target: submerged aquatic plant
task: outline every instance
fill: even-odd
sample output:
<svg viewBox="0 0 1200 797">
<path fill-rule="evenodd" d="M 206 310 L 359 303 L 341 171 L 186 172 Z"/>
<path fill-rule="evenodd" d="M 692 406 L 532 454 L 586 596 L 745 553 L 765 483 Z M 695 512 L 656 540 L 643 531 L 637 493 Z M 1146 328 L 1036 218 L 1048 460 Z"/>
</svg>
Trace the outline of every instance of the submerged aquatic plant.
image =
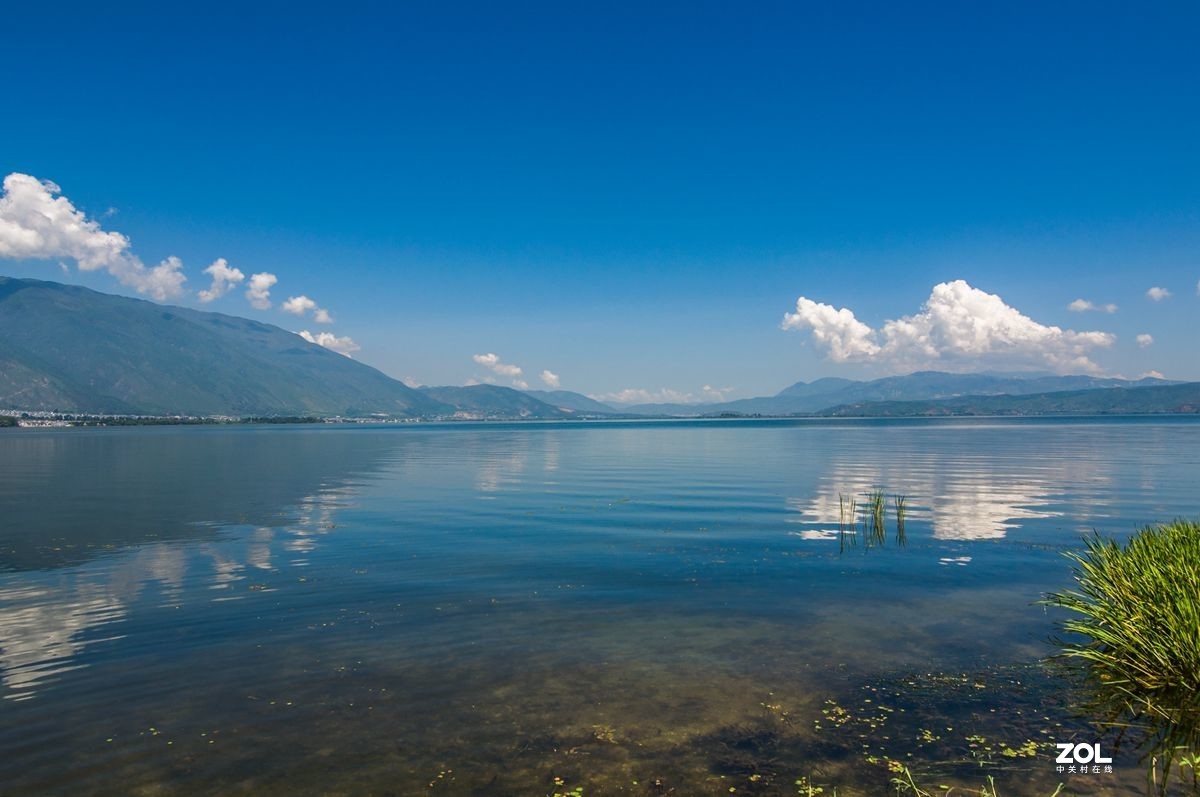
<svg viewBox="0 0 1200 797">
<path fill-rule="evenodd" d="M 913 795 L 913 797 L 934 797 L 934 794 L 918 785 L 908 767 L 901 765 L 898 770 L 900 774 L 891 781 L 897 795 Z M 960 792 L 964 794 L 977 795 L 979 797 L 1000 797 L 993 777 L 988 775 L 986 784 L 978 791 L 967 789 Z M 944 786 L 937 786 L 941 795 L 948 795 L 958 790 Z M 1062 792 L 1064 785 L 1060 784 L 1048 797 L 1058 797 Z"/>
</svg>

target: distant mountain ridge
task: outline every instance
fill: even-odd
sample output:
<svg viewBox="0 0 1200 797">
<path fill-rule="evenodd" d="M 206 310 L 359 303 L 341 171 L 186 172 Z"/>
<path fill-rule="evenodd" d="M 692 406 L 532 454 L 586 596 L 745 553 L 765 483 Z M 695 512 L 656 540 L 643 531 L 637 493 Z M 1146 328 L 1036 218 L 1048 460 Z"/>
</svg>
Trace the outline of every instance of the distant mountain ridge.
<svg viewBox="0 0 1200 797">
<path fill-rule="evenodd" d="M 775 397 L 783 397 L 824 395 L 841 390 L 860 383 L 855 380 L 836 377 L 823 377 L 808 383 L 801 381 L 781 390 Z"/>
<path fill-rule="evenodd" d="M 625 411 L 639 414 L 694 416 L 728 414 L 751 415 L 787 415 L 816 413 L 831 407 L 882 401 L 909 401 L 945 399 L 970 395 L 1020 395 L 1080 390 L 1170 385 L 1179 383 L 1161 379 L 1145 378 L 1136 380 L 1078 375 L 1058 376 L 1039 374 L 1032 375 L 971 373 L 966 374 L 930 371 L 923 371 L 910 374 L 863 381 L 834 378 L 818 379 L 811 383 L 798 382 L 770 397 L 749 398 L 720 403 L 686 405 L 674 404 L 631 405 Z"/>
<path fill-rule="evenodd" d="M 1200 414 L 1200 382 L 1165 385 L 1099 388 L 1018 395 L 983 395 L 918 401 L 879 401 L 833 407 L 820 411 L 818 415 L 830 417 L 920 417 L 1032 415 L 1187 414 Z"/>
<path fill-rule="evenodd" d="M 418 388 L 423 394 L 442 404 L 455 407 L 457 415 L 470 417 L 492 418 L 563 419 L 573 417 L 573 413 L 543 402 L 521 391 L 506 387 L 481 384 L 462 387 L 451 386 Z"/>
<path fill-rule="evenodd" d="M 138 414 L 231 415 L 235 416 L 288 414 L 421 416 L 451 413 L 455 410 L 364 364 L 311 343 L 279 327 L 247 319 L 96 292 L 86 288 L 36 280 L 0 277 L 0 405 L 19 409 Z"/>
<path fill-rule="evenodd" d="M 45 281 L 0 277 L 0 408 L 85 413 L 148 415 L 245 416 L 295 415 L 373 417 L 567 418 L 573 415 L 508 387 L 488 386 L 413 389 L 367 365 L 324 348 L 276 326 L 242 318 L 96 292 L 86 288 Z"/>
</svg>

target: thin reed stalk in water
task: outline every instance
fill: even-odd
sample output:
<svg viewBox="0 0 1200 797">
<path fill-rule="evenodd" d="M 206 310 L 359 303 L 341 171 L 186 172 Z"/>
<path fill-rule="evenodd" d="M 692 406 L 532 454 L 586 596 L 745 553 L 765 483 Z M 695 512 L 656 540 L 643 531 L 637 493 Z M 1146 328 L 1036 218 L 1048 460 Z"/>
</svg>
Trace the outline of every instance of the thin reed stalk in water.
<svg viewBox="0 0 1200 797">
<path fill-rule="evenodd" d="M 894 495 L 894 506 L 896 518 L 896 540 L 899 545 L 906 545 L 906 534 L 905 525 L 907 506 L 907 497 L 903 495 Z"/>
<path fill-rule="evenodd" d="M 885 542 L 886 537 L 885 520 L 885 494 L 883 488 L 877 488 L 868 494 L 868 507 L 872 538 L 875 543 L 881 545 Z"/>
<path fill-rule="evenodd" d="M 853 496 L 839 493 L 839 543 L 840 551 L 844 551 L 847 544 L 856 545 L 857 503 Z"/>
<path fill-rule="evenodd" d="M 846 533 L 845 525 L 846 517 L 846 498 L 840 491 L 838 495 L 839 499 L 839 553 L 844 552 L 846 540 L 845 541 Z"/>
</svg>

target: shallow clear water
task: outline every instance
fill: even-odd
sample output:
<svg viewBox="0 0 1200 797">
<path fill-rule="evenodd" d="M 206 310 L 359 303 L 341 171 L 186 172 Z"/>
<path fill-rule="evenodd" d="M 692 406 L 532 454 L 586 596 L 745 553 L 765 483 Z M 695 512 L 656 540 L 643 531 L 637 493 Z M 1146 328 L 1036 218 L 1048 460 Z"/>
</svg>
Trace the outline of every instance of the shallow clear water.
<svg viewBox="0 0 1200 797">
<path fill-rule="evenodd" d="M 679 422 L 362 427 L 7 430 L 0 434 L 0 793 L 547 794 L 582 786 L 585 794 L 794 794 L 800 777 L 845 795 L 888 792 L 888 759 L 907 763 L 926 783 L 980 787 L 991 773 L 1005 795 L 1048 794 L 1060 781 L 1079 794 L 1140 793 L 1144 777 L 1135 752 L 1117 749 L 1113 774 L 1056 773 L 1051 739 L 1093 742 L 1097 734 L 1068 710 L 1065 686 L 1040 665 L 1056 617 L 1031 603 L 1070 582 L 1066 551 L 1093 529 L 1121 537 L 1143 523 L 1200 515 L 1200 422 L 1113 419 L 1102 421 Z M 839 493 L 858 497 L 879 486 L 888 494 L 885 544 L 844 546 L 839 534 Z M 892 495 L 907 495 L 906 543 L 897 543 Z M 1030 741 L 1040 744 L 1034 755 L 1004 755 Z"/>
</svg>

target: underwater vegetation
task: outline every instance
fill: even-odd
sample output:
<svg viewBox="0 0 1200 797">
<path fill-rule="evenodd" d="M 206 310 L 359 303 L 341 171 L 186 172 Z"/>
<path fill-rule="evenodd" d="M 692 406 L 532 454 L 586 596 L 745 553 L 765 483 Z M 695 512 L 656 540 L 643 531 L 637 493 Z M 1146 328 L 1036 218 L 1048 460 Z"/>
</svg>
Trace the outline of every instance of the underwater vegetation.
<svg viewBox="0 0 1200 797">
<path fill-rule="evenodd" d="M 906 767 L 901 770 L 901 775 L 891 780 L 897 795 L 912 795 L 912 797 L 934 797 L 934 793 L 929 791 L 917 784 L 910 770 Z M 988 776 L 985 784 L 979 790 L 963 789 L 955 789 L 951 787 L 939 787 L 939 797 L 947 797 L 955 793 L 966 795 L 977 795 L 977 797 L 1002 797 L 993 777 Z M 1059 785 L 1048 797 L 1057 797 L 1062 794 L 1063 784 Z"/>
</svg>

